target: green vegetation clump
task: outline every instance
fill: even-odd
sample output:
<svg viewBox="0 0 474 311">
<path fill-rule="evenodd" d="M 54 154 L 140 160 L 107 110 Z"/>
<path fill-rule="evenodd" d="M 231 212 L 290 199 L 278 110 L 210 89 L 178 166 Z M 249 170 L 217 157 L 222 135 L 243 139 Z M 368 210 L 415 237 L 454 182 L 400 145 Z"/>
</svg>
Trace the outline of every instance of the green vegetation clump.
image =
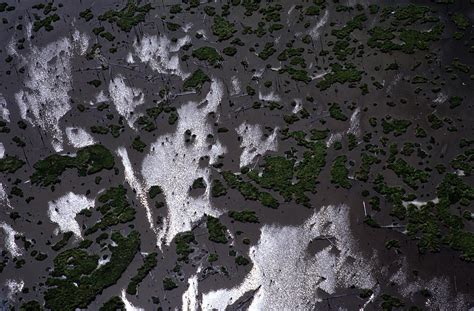
<svg viewBox="0 0 474 311">
<path fill-rule="evenodd" d="M 206 61 L 210 64 L 213 65 L 217 65 L 220 63 L 219 62 L 223 61 L 223 58 L 218 52 L 215 48 L 206 46 L 207 47 L 203 47 L 196 49 L 192 52 L 192 56 L 202 61 Z"/>
<path fill-rule="evenodd" d="M 430 42 L 439 40 L 444 29 L 444 24 L 439 23 L 430 30 L 423 32 L 411 29 L 403 30 L 398 37 L 392 33 L 393 29 L 376 26 L 369 31 L 370 37 L 368 41 L 368 46 L 379 49 L 385 53 L 393 51 L 401 51 L 408 54 L 413 54 L 416 49 L 421 50 L 426 50 L 429 48 Z M 397 39 L 403 42 L 399 44 L 394 42 Z"/>
<path fill-rule="evenodd" d="M 70 240 L 73 235 L 73 232 L 69 231 L 64 233 L 62 239 L 52 246 L 52 248 L 54 251 L 58 251 L 63 248 L 63 247 L 67 245 L 68 241 Z"/>
<path fill-rule="evenodd" d="M 333 51 L 336 56 L 337 59 L 341 61 L 345 61 L 346 60 L 348 56 L 352 55 L 355 51 L 355 47 L 351 47 L 349 42 L 345 40 L 340 40 L 336 41 L 333 47 Z"/>
<path fill-rule="evenodd" d="M 345 121 L 349 118 L 342 112 L 342 110 L 339 104 L 337 103 L 332 103 L 329 108 L 329 112 L 331 117 L 337 120 L 341 121 Z"/>
<path fill-rule="evenodd" d="M 281 52 L 278 56 L 277 59 L 280 61 L 285 61 L 289 59 L 289 58 L 300 57 L 302 56 L 305 50 L 304 48 L 287 48 Z"/>
<path fill-rule="evenodd" d="M 55 28 L 51 25 L 55 22 L 60 20 L 60 16 L 56 14 L 50 15 L 42 19 L 38 16 L 39 15 L 34 14 L 35 18 L 35 22 L 33 24 L 33 31 L 37 32 L 43 28 L 48 32 L 53 30 Z"/>
<path fill-rule="evenodd" d="M 418 187 L 418 182 L 425 183 L 429 180 L 430 174 L 424 171 L 419 170 L 412 167 L 405 161 L 399 158 L 393 162 L 388 164 L 388 168 L 394 171 L 397 176 L 402 177 L 403 181 L 413 189 L 416 190 Z"/>
<path fill-rule="evenodd" d="M 380 26 L 376 26 L 369 30 L 370 37 L 367 43 L 369 47 L 380 49 L 382 52 L 387 53 L 394 51 L 401 51 L 408 54 L 412 54 L 417 50 L 428 50 L 431 42 L 439 40 L 444 30 L 444 26 L 437 17 L 431 15 L 429 7 L 413 5 L 409 5 L 396 8 L 392 8 L 388 7 L 383 9 L 381 16 L 382 18 L 381 22 L 390 21 L 388 27 Z M 426 31 L 420 31 L 416 29 L 408 27 L 416 23 L 422 24 L 429 23 L 436 23 Z"/>
<path fill-rule="evenodd" d="M 221 173 L 227 183 L 231 188 L 236 189 L 240 192 L 245 199 L 250 200 L 254 200 L 258 201 L 267 207 L 273 208 L 277 208 L 279 205 L 278 201 L 272 196 L 268 193 L 260 191 L 257 187 L 248 182 L 243 181 L 241 177 L 227 171 Z"/>
<path fill-rule="evenodd" d="M 363 28 L 363 22 L 367 21 L 367 16 L 364 14 L 360 14 L 355 16 L 352 20 L 348 21 L 344 27 L 340 29 L 336 29 L 332 30 L 332 35 L 336 36 L 339 39 L 344 39 L 348 38 L 353 31 L 357 29 L 362 30 Z"/>
<path fill-rule="evenodd" d="M 149 197 L 152 199 L 156 198 L 155 197 L 163 192 L 160 186 L 156 185 L 152 186 L 151 186 L 148 192 Z"/>
<path fill-rule="evenodd" d="M 294 200 L 298 203 L 310 207 L 310 200 L 305 193 L 308 192 L 315 193 L 318 176 L 325 164 L 326 152 L 326 147 L 325 143 L 318 140 L 326 133 L 324 131 L 319 133 L 314 132 L 314 138 L 319 138 L 316 141 L 306 141 L 304 137 L 296 139 L 299 143 L 307 148 L 303 154 L 303 159 L 297 163 L 295 159 L 287 158 L 282 156 L 264 157 L 263 170 L 260 175 L 257 171 L 249 171 L 248 176 L 263 188 L 275 190 L 281 194 L 286 201 Z"/>
<path fill-rule="evenodd" d="M 257 56 L 263 60 L 266 60 L 277 51 L 276 50 L 274 47 L 274 43 L 272 42 L 268 42 L 270 43 L 266 43 L 263 49 Z"/>
<path fill-rule="evenodd" d="M 144 22 L 146 14 L 153 8 L 150 4 L 146 4 L 142 6 L 138 6 L 135 0 L 128 0 L 126 6 L 120 10 L 116 11 L 112 10 L 107 11 L 103 14 L 97 18 L 101 21 L 107 21 L 110 23 L 116 23 L 117 25 L 122 31 L 129 32 L 131 31 L 132 27 L 137 26 L 140 22 Z"/>
<path fill-rule="evenodd" d="M 391 187 L 386 184 L 384 180 L 383 175 L 378 174 L 374 182 L 374 190 L 383 195 L 384 195 L 386 200 L 393 205 L 390 214 L 402 220 L 406 217 L 406 210 L 403 205 L 403 201 L 407 201 L 405 190 L 401 187 Z"/>
<path fill-rule="evenodd" d="M 365 217 L 363 222 L 367 225 L 373 228 L 380 228 L 380 225 L 369 215 L 365 216 Z"/>
<path fill-rule="evenodd" d="M 101 220 L 85 231 L 85 234 L 88 235 L 93 233 L 100 229 L 104 230 L 116 224 L 129 222 L 134 219 L 136 211 L 131 207 L 127 199 L 126 190 L 121 184 L 120 186 L 110 188 L 104 193 L 99 196 L 98 202 L 102 204 L 98 209 L 102 216 Z"/>
<path fill-rule="evenodd" d="M 460 13 L 454 13 L 452 17 L 452 21 L 455 23 L 456 27 L 460 30 L 466 30 L 470 26 L 470 22 L 469 20 L 464 14 Z"/>
<path fill-rule="evenodd" d="M 458 59 L 454 59 L 451 64 L 452 68 L 453 68 L 461 72 L 466 74 L 470 72 L 471 68 L 469 65 L 462 62 Z"/>
<path fill-rule="evenodd" d="M 31 301 L 22 304 L 19 309 L 21 311 L 42 311 L 43 309 L 39 302 L 35 300 L 31 300 Z"/>
<path fill-rule="evenodd" d="M 468 149 L 463 153 L 456 156 L 450 163 L 450 164 L 453 168 L 454 169 L 458 170 L 462 170 L 463 172 L 466 176 L 470 176 L 472 172 L 473 167 L 472 162 L 474 162 L 474 149 Z"/>
<path fill-rule="evenodd" d="M 341 187 L 346 189 L 350 189 L 352 186 L 348 178 L 348 169 L 346 168 L 347 156 L 343 155 L 337 157 L 336 158 L 333 163 L 331 170 L 331 182 Z"/>
<path fill-rule="evenodd" d="M 225 187 L 220 180 L 213 180 L 211 189 L 211 193 L 213 197 L 219 197 L 224 195 L 227 194 L 227 191 Z"/>
<path fill-rule="evenodd" d="M 16 8 L 14 6 L 10 6 L 9 4 L 5 2 L 1 2 L 0 5 L 0 13 L 5 11 L 7 12 L 12 11 Z"/>
<path fill-rule="evenodd" d="M 5 173 L 10 173 L 10 174 L 14 173 L 24 165 L 25 163 L 24 161 L 19 159 L 15 156 L 10 156 L 8 155 L 1 159 L 0 160 L 0 172 Z"/>
<path fill-rule="evenodd" d="M 437 188 L 437 202 L 430 201 L 420 207 L 409 203 L 407 207 L 403 206 L 403 202 L 414 200 L 412 196 L 410 200 L 405 194 L 405 191 L 399 187 L 388 187 L 385 183 L 381 174 L 375 180 L 375 185 L 374 189 L 385 196 L 388 201 L 393 204 L 391 214 L 402 220 L 406 219 L 407 223 L 406 228 L 408 236 L 418 239 L 418 248 L 421 253 L 428 251 L 435 252 L 439 252 L 443 244 L 461 252 L 461 259 L 468 261 L 474 261 L 474 234 L 464 229 L 463 219 L 456 210 L 454 213 L 450 210 L 450 206 L 458 204 L 464 206 L 468 206 L 474 199 L 474 188 L 464 183 L 461 178 L 455 174 L 447 173 Z"/>
<path fill-rule="evenodd" d="M 240 255 L 235 258 L 235 263 L 240 266 L 245 266 L 249 264 L 250 262 L 250 260 L 245 257 L 241 255 Z"/>
<path fill-rule="evenodd" d="M 127 287 L 126 292 L 131 295 L 135 295 L 137 291 L 137 287 L 141 281 L 145 278 L 152 269 L 156 267 L 157 263 L 157 253 L 152 253 L 147 255 L 144 259 L 144 261 L 143 265 L 139 268 L 135 276 L 132 277 Z"/>
<path fill-rule="evenodd" d="M 115 284 L 132 261 L 140 246 L 140 236 L 138 232 L 132 231 L 127 237 L 123 236 L 118 232 L 113 232 L 111 236 L 112 241 L 115 242 L 116 246 L 109 245 L 109 249 L 111 253 L 110 261 L 102 266 L 98 267 L 98 262 L 99 256 L 95 255 L 89 255 L 84 249 L 71 249 L 61 253 L 54 259 L 54 267 L 51 273 L 51 277 L 47 279 L 46 284 L 49 288 L 46 291 L 44 296 L 46 307 L 52 310 L 56 310 L 73 311 L 78 308 L 86 308 L 95 298 L 100 293 L 105 289 Z"/>
<path fill-rule="evenodd" d="M 435 113 L 431 113 L 431 114 L 427 116 L 427 119 L 430 124 L 431 128 L 435 130 L 439 129 L 443 127 L 443 122 Z"/>
<path fill-rule="evenodd" d="M 230 39 L 237 30 L 234 28 L 234 24 L 227 21 L 224 17 L 220 16 L 215 16 L 213 25 L 211 27 L 213 34 L 217 36 L 218 37 L 218 41 L 224 41 Z"/>
<path fill-rule="evenodd" d="M 308 83 L 312 80 L 307 71 L 303 69 L 296 69 L 290 66 L 286 66 L 278 71 L 281 74 L 287 72 L 293 80 Z"/>
<path fill-rule="evenodd" d="M 97 88 L 98 87 L 103 83 L 100 80 L 96 79 L 93 80 L 89 81 L 88 80 L 87 84 L 91 85 Z"/>
<path fill-rule="evenodd" d="M 10 128 L 7 126 L 7 122 L 0 120 L 0 133 L 8 133 L 10 132 Z M 11 62 L 13 59 L 13 58 L 10 54 L 5 61 L 7 62 Z"/>
<path fill-rule="evenodd" d="M 12 138 L 12 141 L 15 142 L 17 147 L 23 148 L 27 145 L 26 144 L 20 137 L 16 136 Z"/>
<path fill-rule="evenodd" d="M 237 49 L 235 47 L 229 46 L 230 47 L 225 47 L 222 52 L 226 55 L 232 57 L 230 56 L 234 56 L 237 52 Z"/>
<path fill-rule="evenodd" d="M 211 6 L 205 6 L 204 8 L 204 12 L 209 16 L 213 16 L 216 15 L 216 8 Z"/>
<path fill-rule="evenodd" d="M 398 240 L 391 239 L 393 240 L 390 240 L 385 243 L 385 246 L 387 249 L 398 248 L 396 249 L 400 248 L 400 244 Z"/>
<path fill-rule="evenodd" d="M 217 261 L 219 257 L 218 254 L 214 253 L 210 253 L 212 254 L 209 254 L 208 258 L 208 262 L 211 263 Z"/>
<path fill-rule="evenodd" d="M 170 14 L 177 14 L 182 12 L 182 9 L 180 5 L 178 4 L 174 5 L 173 4 L 170 8 Z"/>
<path fill-rule="evenodd" d="M 362 77 L 362 72 L 356 69 L 356 67 L 352 64 L 345 64 L 344 66 L 340 64 L 331 64 L 331 72 L 325 75 L 323 80 L 322 80 L 315 85 L 322 90 L 326 90 L 336 83 L 343 84 L 349 82 L 351 83 L 360 81 Z"/>
<path fill-rule="evenodd" d="M 356 179 L 364 182 L 368 181 L 369 177 L 370 169 L 373 164 L 380 163 L 380 161 L 377 157 L 370 155 L 366 153 L 362 153 L 361 156 L 361 163 L 360 167 L 358 171 L 356 171 L 355 176 Z"/>
<path fill-rule="evenodd" d="M 391 296 L 387 294 L 384 294 L 381 296 L 383 301 L 381 304 L 382 310 L 387 311 L 392 310 L 395 308 L 399 308 L 404 306 L 404 303 L 398 298 Z"/>
<path fill-rule="evenodd" d="M 170 113 L 168 119 L 168 124 L 172 125 L 175 124 L 179 117 L 179 115 L 174 111 Z"/>
<path fill-rule="evenodd" d="M 91 126 L 90 131 L 95 134 L 105 135 L 109 133 L 109 129 L 107 127 L 101 126 Z"/>
<path fill-rule="evenodd" d="M 45 186 L 53 185 L 60 182 L 59 178 L 67 169 L 76 168 L 80 177 L 97 173 L 104 169 L 109 170 L 113 168 L 115 163 L 112 153 L 102 145 L 92 145 L 79 149 L 75 157 L 71 156 L 64 156 L 56 154 L 50 156 L 34 164 L 35 171 L 31 177 L 31 182 L 36 185 Z"/>
<path fill-rule="evenodd" d="M 147 145 L 143 142 L 139 136 L 136 136 L 132 142 L 132 148 L 137 151 L 139 152 L 143 152 Z"/>
<path fill-rule="evenodd" d="M 461 105 L 463 100 L 461 97 L 455 96 L 453 96 L 448 99 L 449 104 L 449 108 L 452 109 L 453 109 Z"/>
<path fill-rule="evenodd" d="M 168 113 L 168 124 L 172 125 L 178 120 L 179 116 L 177 112 L 175 107 L 167 106 L 161 104 L 154 107 L 146 109 L 146 115 L 142 115 L 137 119 L 136 123 L 140 128 L 149 132 L 156 130 L 156 119 L 163 113 Z M 159 93 L 161 98 L 166 98 L 168 90 L 162 89 Z"/>
<path fill-rule="evenodd" d="M 163 279 L 163 286 L 165 291 L 169 291 L 174 289 L 178 287 L 174 280 L 168 277 Z"/>
<path fill-rule="evenodd" d="M 194 189 L 205 189 L 206 187 L 206 185 L 204 180 L 201 176 L 200 178 L 195 179 L 193 183 L 191 188 Z"/>
<path fill-rule="evenodd" d="M 108 300 L 100 307 L 99 311 L 124 311 L 126 310 L 125 305 L 120 297 L 116 296 L 113 296 Z"/>
<path fill-rule="evenodd" d="M 114 37 L 110 32 L 105 32 L 105 31 L 100 33 L 100 37 L 104 38 L 105 39 L 110 42 L 114 40 L 115 39 L 115 35 Z"/>
<path fill-rule="evenodd" d="M 179 24 L 170 22 L 166 22 L 167 29 L 171 31 L 177 31 L 181 26 Z"/>
<path fill-rule="evenodd" d="M 87 22 L 91 20 L 94 16 L 94 14 L 93 14 L 91 9 L 90 8 L 85 10 L 79 13 L 80 18 L 84 19 Z"/>
<path fill-rule="evenodd" d="M 195 70 L 192 75 L 185 80 L 183 85 L 184 89 L 200 89 L 205 82 L 209 82 L 212 80 L 200 69 Z"/>
<path fill-rule="evenodd" d="M 178 260 L 181 261 L 188 262 L 188 256 L 195 251 L 194 250 L 194 249 L 190 247 L 190 243 L 195 244 L 197 243 L 195 239 L 194 233 L 191 231 L 186 231 L 188 232 L 183 232 L 176 235 L 175 241 L 176 247 L 176 252 L 178 256 Z"/>
<path fill-rule="evenodd" d="M 207 227 L 209 235 L 209 240 L 218 243 L 222 243 L 224 244 L 228 242 L 226 235 L 226 232 L 227 228 L 223 225 L 220 223 L 219 219 L 211 216 L 207 216 Z"/>
<path fill-rule="evenodd" d="M 387 119 L 383 119 L 382 121 L 382 125 L 383 133 L 385 134 L 394 133 L 394 136 L 399 136 L 405 133 L 410 125 L 412 124 L 412 122 L 408 120 L 394 119 L 389 120 Z"/>
<path fill-rule="evenodd" d="M 229 214 L 229 217 L 236 221 L 246 223 L 259 223 L 259 220 L 254 211 L 246 210 L 242 211 L 229 211 L 228 216 Z"/>
</svg>

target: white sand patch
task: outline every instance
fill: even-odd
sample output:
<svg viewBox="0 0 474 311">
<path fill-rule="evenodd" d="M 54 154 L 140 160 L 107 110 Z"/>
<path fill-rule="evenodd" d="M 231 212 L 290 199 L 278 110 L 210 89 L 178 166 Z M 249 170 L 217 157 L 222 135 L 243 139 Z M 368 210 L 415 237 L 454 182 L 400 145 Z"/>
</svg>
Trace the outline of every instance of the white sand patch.
<svg viewBox="0 0 474 311">
<path fill-rule="evenodd" d="M 296 5 L 292 5 L 288 11 L 287 10 L 287 15 L 290 15 L 294 9 L 295 9 Z"/>
<path fill-rule="evenodd" d="M 126 60 L 127 63 L 131 64 L 135 63 L 133 56 L 133 55 L 130 51 L 127 55 Z"/>
<path fill-rule="evenodd" d="M 184 311 L 197 311 L 198 309 L 198 279 L 197 274 L 195 274 L 188 279 L 188 286 L 187 290 L 183 293 L 182 298 L 182 305 L 181 310 Z M 198 274 L 200 270 L 201 269 L 198 269 Z"/>
<path fill-rule="evenodd" d="M 0 203 L 2 207 L 6 207 L 5 206 L 11 209 L 13 208 L 10 203 L 8 196 L 8 195 L 6 192 L 5 187 L 3 183 L 0 183 Z"/>
<path fill-rule="evenodd" d="M 359 136 L 360 134 L 360 108 L 356 108 L 352 114 L 350 118 L 350 126 L 348 130 L 347 131 L 348 134 L 352 134 L 356 136 Z"/>
<path fill-rule="evenodd" d="M 137 197 L 143 207 L 145 208 L 148 221 L 151 229 L 157 234 L 158 234 L 157 230 L 154 224 L 152 212 L 149 205 L 149 200 L 148 202 L 146 187 L 143 182 L 136 177 L 135 173 L 130 160 L 128 154 L 127 150 L 123 147 L 118 147 L 117 153 L 121 159 L 124 169 L 125 179 L 132 189 L 134 189 Z M 159 244 L 159 241 L 156 242 Z"/>
<path fill-rule="evenodd" d="M 295 105 L 292 111 L 293 114 L 295 114 L 301 111 L 303 107 L 302 102 L 302 100 L 298 98 L 296 98 L 295 100 L 294 98 Z"/>
<path fill-rule="evenodd" d="M 150 152 L 145 158 L 142 165 L 142 175 L 148 188 L 154 185 L 159 185 L 162 189 L 167 202 L 168 214 L 163 222 L 163 227 L 158 238 L 168 245 L 177 233 L 191 230 L 192 224 L 200 219 L 206 214 L 217 217 L 222 213 L 211 206 L 210 197 L 210 187 L 207 186 L 205 193 L 198 197 L 193 197 L 189 195 L 188 191 L 195 179 L 202 177 L 209 186 L 210 182 L 210 168 L 199 166 L 199 158 L 208 156 L 211 165 L 216 162 L 218 156 L 227 150 L 218 142 L 211 146 L 207 138 L 207 134 L 213 134 L 213 127 L 207 121 L 209 112 L 215 112 L 223 96 L 223 83 L 214 79 L 211 83 L 210 90 L 205 99 L 201 103 L 189 102 L 178 109 L 179 117 L 176 132 L 172 134 L 167 134 L 159 137 L 156 142 L 151 145 Z M 189 129 L 196 138 L 192 143 L 186 143 L 184 139 L 184 132 Z"/>
<path fill-rule="evenodd" d="M 14 230 L 11 226 L 4 222 L 0 222 L 0 229 L 3 229 L 4 233 L 4 246 L 8 251 L 11 255 L 13 257 L 17 257 L 22 255 L 22 251 L 18 246 L 16 243 L 15 239 L 15 235 L 19 234 L 18 232 Z"/>
<path fill-rule="evenodd" d="M 76 29 L 72 35 L 74 43 L 77 45 L 79 52 L 80 55 L 84 55 L 86 53 L 89 46 L 89 42 L 90 40 L 89 36 L 85 33 L 81 33 Z"/>
<path fill-rule="evenodd" d="M 271 92 L 267 94 L 263 94 L 263 93 L 259 91 L 259 100 L 266 101 L 270 101 L 277 102 L 281 101 L 281 97 L 272 90 Z"/>
<path fill-rule="evenodd" d="M 442 104 L 446 102 L 448 98 L 449 97 L 445 94 L 441 92 L 440 93 L 439 92 L 437 96 L 433 101 L 433 103 L 440 104 Z"/>
<path fill-rule="evenodd" d="M 5 155 L 5 148 L 2 142 L 0 142 L 0 159 L 3 159 Z"/>
<path fill-rule="evenodd" d="M 331 72 L 329 69 L 328 71 L 324 71 L 320 73 L 316 74 L 311 77 L 312 80 L 320 79 L 324 77 L 327 74 Z"/>
<path fill-rule="evenodd" d="M 24 286 L 24 281 L 22 280 L 18 280 L 8 279 L 5 283 L 6 289 L 7 287 L 8 292 L 7 296 L 8 300 L 12 300 L 14 299 L 14 295 L 22 291 Z"/>
<path fill-rule="evenodd" d="M 329 137 L 326 141 L 326 146 L 329 147 L 335 142 L 337 141 L 341 141 L 343 137 L 343 135 L 348 134 L 352 134 L 358 137 L 361 135 L 360 126 L 360 108 L 356 108 L 352 114 L 350 118 L 350 126 L 345 132 L 331 133 Z"/>
<path fill-rule="evenodd" d="M 386 93 L 389 94 L 391 94 L 393 89 L 401 80 L 403 76 L 402 74 L 396 74 L 394 78 L 388 85 L 386 89 Z"/>
<path fill-rule="evenodd" d="M 276 151 L 278 147 L 277 136 L 278 128 L 275 128 L 270 136 L 265 139 L 261 126 L 257 124 L 253 125 L 243 122 L 236 130 L 238 134 L 242 139 L 240 147 L 243 149 L 240 158 L 240 166 L 241 168 L 251 164 L 258 155 L 262 155 L 269 151 Z"/>
<path fill-rule="evenodd" d="M 314 303 L 322 300 L 317 291 L 318 288 L 329 294 L 335 293 L 337 287 L 354 285 L 360 288 L 372 288 L 377 282 L 373 275 L 372 268 L 369 261 L 365 260 L 356 250 L 356 244 L 349 229 L 349 208 L 345 205 L 324 207 L 299 227 L 290 226 L 282 227 L 271 225 L 262 226 L 260 239 L 257 245 L 250 248 L 249 254 L 253 264 L 253 268 L 242 283 L 230 289 L 222 289 L 203 294 L 202 301 L 202 308 L 208 310 L 213 308 L 221 310 L 234 303 L 248 291 L 257 290 L 248 310 L 262 310 L 269 306 L 276 310 L 307 310 L 313 307 Z M 314 255 L 307 254 L 307 248 L 312 239 L 330 239 L 330 244 Z"/>
<path fill-rule="evenodd" d="M 121 294 L 121 298 L 125 306 L 125 310 L 128 311 L 144 311 L 145 309 L 138 307 L 134 306 L 127 298 L 125 289 L 122 289 Z"/>
<path fill-rule="evenodd" d="M 65 131 L 66 131 L 66 135 L 70 144 L 76 148 L 80 148 L 94 144 L 95 142 L 94 138 L 85 130 L 83 128 L 77 127 L 67 127 Z"/>
<path fill-rule="evenodd" d="M 185 73 L 181 68 L 178 52 L 182 47 L 190 42 L 191 38 L 187 35 L 178 39 L 176 43 L 173 43 L 169 38 L 164 35 L 159 36 L 153 35 L 145 35 L 140 41 L 141 42 L 135 41 L 133 45 L 136 55 L 141 61 L 149 64 L 152 69 L 162 74 L 171 74 L 176 75 L 184 79 L 189 76 L 189 73 Z"/>
<path fill-rule="evenodd" d="M 144 103 L 144 95 L 141 89 L 136 88 L 128 86 L 125 82 L 125 78 L 120 74 L 110 81 L 109 87 L 109 91 L 110 95 L 118 113 L 126 119 L 128 124 L 130 128 L 135 129 L 134 124 L 140 115 L 134 112 L 136 108 Z"/>
<path fill-rule="evenodd" d="M 59 152 L 63 150 L 63 135 L 59 125 L 60 119 L 71 109 L 69 93 L 72 90 L 71 59 L 75 53 L 82 53 L 86 45 L 84 37 L 75 33 L 72 40 L 68 37 L 62 38 L 43 47 L 39 47 L 29 44 L 30 52 L 25 56 L 15 53 L 20 59 L 22 64 L 26 66 L 26 78 L 24 82 L 24 88 L 15 94 L 15 98 L 20 110 L 22 119 L 26 120 L 34 126 L 38 126 L 52 135 L 51 143 L 55 151 Z"/>
<path fill-rule="evenodd" d="M 432 295 L 427 299 L 425 305 L 428 310 L 440 310 L 444 311 L 455 310 L 466 310 L 468 306 L 468 297 L 463 294 L 459 294 L 451 287 L 449 279 L 445 276 L 439 277 L 435 277 L 429 280 L 424 280 L 418 277 L 413 280 L 408 279 L 414 277 L 410 270 L 406 258 L 403 258 L 402 264 L 400 268 L 390 279 L 390 281 L 396 284 L 402 296 L 409 299 L 414 297 L 420 290 L 427 289 Z"/>
<path fill-rule="evenodd" d="M 404 207 L 408 207 L 410 204 L 415 206 L 418 208 L 425 205 L 429 202 L 431 202 L 435 204 L 439 203 L 439 197 L 438 199 L 437 197 L 432 200 L 426 201 L 416 200 L 410 201 L 406 201 L 402 202 L 402 203 Z"/>
<path fill-rule="evenodd" d="M 108 263 L 109 261 L 110 263 L 110 258 L 112 257 L 108 256 L 108 257 L 104 259 L 101 257 L 100 259 L 99 257 L 98 264 L 99 267 L 104 265 Z"/>
<path fill-rule="evenodd" d="M 374 292 L 359 310 L 362 311 L 366 309 L 369 304 L 373 302 L 376 297 L 376 296 L 375 292 Z"/>
<path fill-rule="evenodd" d="M 55 200 L 48 202 L 48 215 L 51 221 L 57 223 L 61 232 L 66 232 L 70 231 L 74 233 L 77 237 L 81 238 L 82 236 L 80 227 L 78 223 L 75 218 L 80 211 L 94 207 L 95 204 L 93 199 L 89 199 L 85 196 L 76 194 L 70 192 Z"/>
<path fill-rule="evenodd" d="M 182 27 L 183 32 L 188 33 L 191 29 L 193 25 L 193 23 L 189 22 L 187 23 L 183 26 Z"/>
<path fill-rule="evenodd" d="M 342 133 L 331 133 L 327 140 L 326 141 L 326 147 L 328 147 L 332 146 L 333 143 L 337 141 L 341 141 L 342 139 Z"/>
<path fill-rule="evenodd" d="M 231 96 L 239 95 L 241 92 L 241 85 L 239 80 L 237 76 L 232 76 L 231 81 L 231 85 L 232 87 L 230 93 Z"/>
<path fill-rule="evenodd" d="M 101 90 L 96 96 L 96 103 L 101 103 L 106 102 L 108 101 L 108 97 L 105 94 L 103 90 Z"/>
<path fill-rule="evenodd" d="M 292 5 L 287 12 L 286 24 L 289 26 L 290 26 L 291 22 L 295 22 L 295 18 L 291 18 L 290 16 L 296 7 L 296 5 Z"/>
<path fill-rule="evenodd" d="M 263 75 L 265 71 L 265 68 L 261 68 L 257 70 L 256 70 L 253 75 L 252 77 L 260 79 Z"/>
<path fill-rule="evenodd" d="M 9 122 L 10 122 L 10 114 L 6 100 L 2 94 L 0 92 L 0 116 L 4 121 Z"/>
<path fill-rule="evenodd" d="M 323 17 L 318 21 L 316 25 L 309 29 L 308 33 L 311 37 L 313 40 L 317 40 L 320 36 L 320 30 L 328 21 L 329 15 L 329 11 L 327 10 L 325 10 Z"/>
<path fill-rule="evenodd" d="M 200 35 L 201 35 L 203 40 L 206 41 L 208 41 L 207 33 L 206 30 L 202 29 L 200 29 L 195 32 Z"/>
</svg>

